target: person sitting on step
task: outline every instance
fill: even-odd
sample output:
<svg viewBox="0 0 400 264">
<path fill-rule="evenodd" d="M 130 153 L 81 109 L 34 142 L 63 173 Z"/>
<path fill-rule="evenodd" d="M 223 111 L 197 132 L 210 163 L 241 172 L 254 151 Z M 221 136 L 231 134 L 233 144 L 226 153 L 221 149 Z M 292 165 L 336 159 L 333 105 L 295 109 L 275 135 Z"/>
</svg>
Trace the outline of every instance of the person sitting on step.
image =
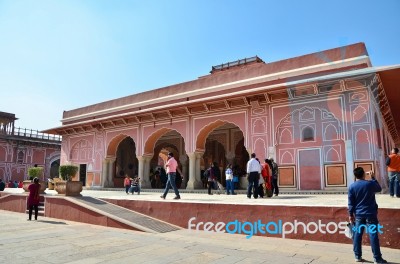
<svg viewBox="0 0 400 264">
<path fill-rule="evenodd" d="M 135 176 L 131 182 L 131 186 L 129 190 L 129 191 L 133 196 L 134 192 L 137 192 L 139 195 L 140 193 L 140 185 L 139 181 L 140 179 L 137 175 L 136 178 Z"/>
</svg>

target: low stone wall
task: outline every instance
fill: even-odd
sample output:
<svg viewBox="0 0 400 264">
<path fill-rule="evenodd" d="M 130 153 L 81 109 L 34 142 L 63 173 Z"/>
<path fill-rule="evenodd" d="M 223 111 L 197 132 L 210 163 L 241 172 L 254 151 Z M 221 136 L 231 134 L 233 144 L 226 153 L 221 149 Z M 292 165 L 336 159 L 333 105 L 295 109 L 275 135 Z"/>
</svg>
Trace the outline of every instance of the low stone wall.
<svg viewBox="0 0 400 264">
<path fill-rule="evenodd" d="M 25 213 L 27 208 L 27 195 L 25 194 L 11 194 L 3 192 L 0 192 L 0 209 L 3 210 L 12 211 L 14 212 Z"/>
<path fill-rule="evenodd" d="M 164 201 L 145 201 L 102 199 L 109 202 L 179 226 L 184 228 L 188 228 L 188 223 L 191 218 L 196 217 L 191 223 L 194 225 L 191 229 L 196 229 L 195 225 L 201 222 L 212 222 L 214 225 L 219 222 L 227 223 L 237 220 L 242 223 L 246 222 L 257 223 L 259 219 L 263 224 L 270 222 L 274 222 L 278 225 L 287 222 L 294 223 L 295 221 L 307 224 L 313 222 L 318 223 L 320 219 L 322 226 L 322 230 L 326 230 L 326 224 L 333 222 L 337 224 L 348 220 L 346 207 L 294 206 L 249 205 L 219 204 L 170 202 Z M 379 209 L 379 218 L 380 222 L 383 226 L 383 234 L 379 235 L 381 246 L 400 249 L 400 233 L 397 229 L 399 226 L 400 210 L 396 209 L 384 209 Z M 328 233 L 324 234 L 318 231 L 314 234 L 308 233 L 304 234 L 301 224 L 299 226 L 297 234 L 286 234 L 285 238 L 350 244 L 353 242 L 338 231 L 332 234 Z M 262 234 L 258 231 L 256 235 L 279 237 L 284 236 L 275 229 L 272 223 L 268 228 L 272 231 L 277 231 L 279 234 Z M 369 244 L 368 234 L 364 234 L 363 244 Z M 331 231 L 335 230 L 333 224 L 328 226 Z M 204 230 L 204 223 L 199 229 Z M 310 226 L 310 231 L 314 230 L 313 226 Z M 215 226 L 211 228 L 209 223 L 210 229 L 215 230 Z M 252 228 L 247 225 L 247 229 Z M 287 226 L 287 230 L 291 226 Z"/>
</svg>

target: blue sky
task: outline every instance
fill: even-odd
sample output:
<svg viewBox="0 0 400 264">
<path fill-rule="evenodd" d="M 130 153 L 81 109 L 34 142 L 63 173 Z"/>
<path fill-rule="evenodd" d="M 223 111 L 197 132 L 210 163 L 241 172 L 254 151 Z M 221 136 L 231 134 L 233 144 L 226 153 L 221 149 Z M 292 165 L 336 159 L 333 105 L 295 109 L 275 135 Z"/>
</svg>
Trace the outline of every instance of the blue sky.
<svg viewBox="0 0 400 264">
<path fill-rule="evenodd" d="M 395 0 L 369 1 L 325 1 L 209 0 L 166 0 L 162 1 L 148 0 L 144 1 L 110 0 L 54 0 L 48 1 L 0 0 L 0 111 L 15 113 L 19 120 L 15 122 L 17 127 L 43 130 L 61 125 L 62 112 L 100 102 L 195 79 L 208 73 L 213 65 L 257 55 L 266 62 L 270 62 L 358 42 L 365 42 L 374 66 L 400 64 L 400 1 Z"/>
</svg>

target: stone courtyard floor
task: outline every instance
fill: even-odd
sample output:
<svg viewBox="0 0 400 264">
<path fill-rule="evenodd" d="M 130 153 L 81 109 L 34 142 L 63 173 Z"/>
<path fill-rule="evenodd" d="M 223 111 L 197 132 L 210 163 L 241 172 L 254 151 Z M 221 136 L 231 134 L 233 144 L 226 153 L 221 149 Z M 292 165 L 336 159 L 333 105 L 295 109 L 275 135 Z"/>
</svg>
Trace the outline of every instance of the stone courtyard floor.
<svg viewBox="0 0 400 264">
<path fill-rule="evenodd" d="M 0 210 L 0 263 L 86 263 L 243 263 L 310 263 L 314 264 L 331 263 L 354 263 L 351 244 L 332 243 L 254 236 L 248 239 L 241 235 L 235 235 L 223 233 L 212 233 L 183 230 L 159 234 L 153 234 L 93 225 L 43 217 L 39 217 L 38 221 L 26 221 L 27 215 Z M 272 198 L 256 199 L 247 199 L 244 194 L 234 196 L 191 193 L 181 193 L 182 199 L 177 201 L 173 200 L 174 195 L 171 191 L 166 200 L 176 202 L 191 202 L 249 204 L 281 205 L 328 206 L 347 206 L 347 195 L 315 195 L 287 194 Z M 143 192 L 139 195 L 126 195 L 124 191 L 106 191 L 84 190 L 81 195 L 113 199 L 159 200 L 160 192 Z M 400 199 L 392 198 L 387 195 L 377 195 L 377 201 L 380 208 L 400 208 Z M 381 247 L 383 257 L 392 263 L 400 263 L 400 250 Z M 363 247 L 365 263 L 374 263 L 370 247 Z M 6 189 L 5 191 L 20 193 L 20 189 Z M 47 191 L 47 195 L 55 195 L 54 191 Z"/>
</svg>

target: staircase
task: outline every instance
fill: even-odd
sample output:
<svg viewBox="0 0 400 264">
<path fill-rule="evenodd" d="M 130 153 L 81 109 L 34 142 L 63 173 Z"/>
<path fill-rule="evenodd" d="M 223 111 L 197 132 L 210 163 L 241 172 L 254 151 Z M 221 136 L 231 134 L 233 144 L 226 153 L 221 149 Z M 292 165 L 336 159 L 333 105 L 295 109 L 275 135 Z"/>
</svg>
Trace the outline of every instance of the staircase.
<svg viewBox="0 0 400 264">
<path fill-rule="evenodd" d="M 44 216 L 45 212 L 45 208 L 44 197 L 42 196 L 40 196 L 40 200 L 38 208 L 38 216 Z M 33 208 L 32 215 L 32 219 L 34 219 L 34 215 L 35 213 Z M 27 208 L 25 212 L 26 212 L 27 216 L 29 213 L 29 209 Z"/>
</svg>

